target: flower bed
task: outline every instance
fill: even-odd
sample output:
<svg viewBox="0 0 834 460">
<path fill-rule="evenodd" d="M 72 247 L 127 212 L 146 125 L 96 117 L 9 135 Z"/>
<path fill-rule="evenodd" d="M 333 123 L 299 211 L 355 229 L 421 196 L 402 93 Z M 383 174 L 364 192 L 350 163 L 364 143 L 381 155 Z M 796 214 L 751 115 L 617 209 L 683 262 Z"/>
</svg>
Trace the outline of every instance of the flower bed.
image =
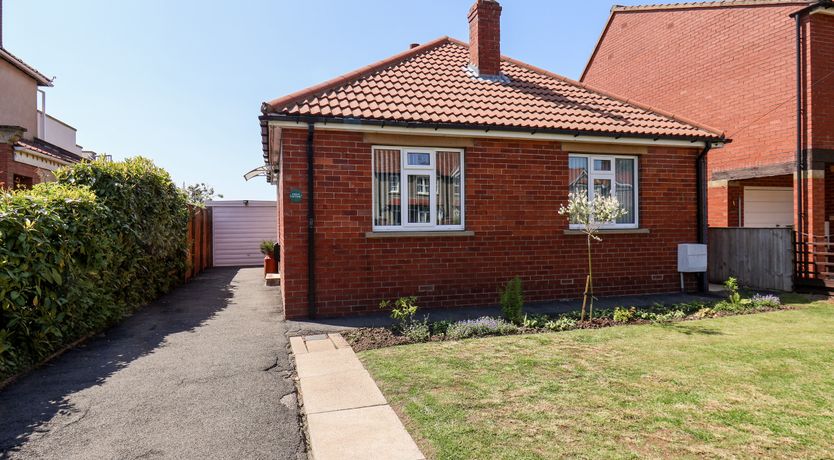
<svg viewBox="0 0 834 460">
<path fill-rule="evenodd" d="M 414 321 L 415 307 L 411 316 L 388 328 L 359 328 L 343 334 L 356 351 L 361 351 L 399 345 L 435 341 L 458 340 L 475 337 L 556 332 L 578 329 L 593 329 L 633 324 L 667 324 L 677 322 L 791 309 L 792 307 L 783 305 L 778 296 L 757 294 L 750 298 L 742 298 L 732 280 L 728 282 L 731 292 L 729 299 L 712 302 L 696 302 L 668 305 L 657 304 L 643 307 L 620 307 L 596 312 L 594 318 L 581 321 L 580 311 L 550 316 L 546 315 L 524 316 L 518 325 L 499 318 L 487 317 L 456 322 L 441 321 L 431 322 L 426 318 Z"/>
</svg>

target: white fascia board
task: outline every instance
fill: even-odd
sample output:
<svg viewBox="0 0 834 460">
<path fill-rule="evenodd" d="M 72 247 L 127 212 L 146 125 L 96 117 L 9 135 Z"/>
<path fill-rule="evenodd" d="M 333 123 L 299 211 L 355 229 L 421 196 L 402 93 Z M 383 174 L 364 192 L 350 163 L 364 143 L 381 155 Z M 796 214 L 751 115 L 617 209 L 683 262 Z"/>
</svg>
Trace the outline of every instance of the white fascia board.
<svg viewBox="0 0 834 460">
<path fill-rule="evenodd" d="M 546 133 L 535 133 L 495 130 L 454 129 L 442 128 L 437 129 L 429 128 L 411 128 L 399 126 L 383 126 L 339 123 L 315 123 L 315 128 L 324 130 L 379 133 L 409 135 L 480 138 L 495 138 L 533 140 L 543 140 L 584 143 L 674 147 L 691 148 L 704 148 L 707 144 L 703 141 L 694 141 L 667 139 L 654 139 L 633 137 L 595 136 Z M 269 125 L 284 128 L 306 129 L 308 122 L 269 120 Z M 713 143 L 713 148 L 722 147 L 723 143 Z"/>
<path fill-rule="evenodd" d="M 14 161 L 47 170 L 52 171 L 69 164 L 68 162 L 50 157 L 33 151 L 21 148 L 15 148 L 14 157 L 13 156 Z"/>
</svg>

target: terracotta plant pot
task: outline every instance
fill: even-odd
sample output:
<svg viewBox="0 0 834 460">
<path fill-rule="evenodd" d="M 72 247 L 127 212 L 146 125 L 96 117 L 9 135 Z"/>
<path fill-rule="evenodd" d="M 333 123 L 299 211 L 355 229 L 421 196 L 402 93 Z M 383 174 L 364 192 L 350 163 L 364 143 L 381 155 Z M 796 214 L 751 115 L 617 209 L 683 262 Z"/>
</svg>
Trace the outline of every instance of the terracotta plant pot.
<svg viewBox="0 0 834 460">
<path fill-rule="evenodd" d="M 278 271 L 277 262 L 278 261 L 268 254 L 264 258 L 264 276 L 268 275 L 266 274 L 277 273 Z"/>
</svg>

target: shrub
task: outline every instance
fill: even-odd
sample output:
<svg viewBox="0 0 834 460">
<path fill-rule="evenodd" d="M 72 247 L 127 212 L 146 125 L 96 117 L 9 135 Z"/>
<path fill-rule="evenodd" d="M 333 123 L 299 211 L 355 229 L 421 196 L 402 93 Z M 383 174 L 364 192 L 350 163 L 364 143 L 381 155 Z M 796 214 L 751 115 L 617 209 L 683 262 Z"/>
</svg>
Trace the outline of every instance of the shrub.
<svg viewBox="0 0 834 460">
<path fill-rule="evenodd" d="M 427 320 L 425 319 L 421 321 L 414 321 L 404 326 L 403 331 L 403 335 L 413 342 L 425 342 L 429 340 L 431 336 L 430 328 Z"/>
<path fill-rule="evenodd" d="M 56 171 L 57 182 L 70 186 L 87 186 L 96 196 L 98 202 L 107 208 L 111 218 L 99 223 L 99 233 L 107 233 L 115 238 L 120 256 L 109 269 L 120 275 L 113 280 L 116 284 L 113 288 L 117 298 L 128 305 L 135 306 L 149 301 L 168 291 L 182 280 L 186 265 L 187 245 L 186 239 L 188 215 L 186 195 L 175 186 L 167 172 L 146 158 L 138 157 L 119 162 L 101 160 L 81 163 Z"/>
<path fill-rule="evenodd" d="M 737 279 L 733 277 L 731 277 L 726 280 L 724 284 L 728 292 L 728 302 L 737 307 L 740 303 L 742 298 L 739 290 Z"/>
<path fill-rule="evenodd" d="M 656 314 L 652 320 L 659 323 L 667 323 L 680 320 L 685 318 L 686 314 L 681 310 L 673 310 L 666 313 L 660 314 Z"/>
<path fill-rule="evenodd" d="M 0 375 L 7 375 L 41 360 L 63 345 L 106 326 L 119 319 L 129 310 L 166 292 L 182 280 L 186 262 L 187 205 L 184 194 L 176 188 L 167 173 L 146 159 L 138 158 L 120 162 L 85 162 L 55 172 L 58 183 L 39 184 L 32 189 L 0 193 Z"/>
<path fill-rule="evenodd" d="M 550 319 L 545 315 L 538 315 L 532 316 L 524 315 L 522 322 L 522 326 L 525 328 L 532 329 L 543 328 Z"/>
<path fill-rule="evenodd" d="M 102 326 L 123 314 L 125 306 L 114 301 L 111 287 L 117 275 L 107 269 L 122 256 L 116 249 L 117 239 L 101 230 L 102 223 L 111 219 L 111 215 L 88 188 L 63 186 L 53 183 L 36 185 L 33 189 L 0 194 L 0 376 L 44 358 L 60 346 Z"/>
<path fill-rule="evenodd" d="M 713 308 L 704 307 L 706 308 L 702 308 L 695 313 L 694 314 L 695 317 L 699 319 L 708 318 L 714 316 L 715 312 Z"/>
<path fill-rule="evenodd" d="M 501 309 L 505 319 L 515 324 L 522 324 L 523 320 L 523 297 L 522 284 L 519 277 L 515 277 L 507 283 L 500 298 Z"/>
<path fill-rule="evenodd" d="M 577 321 L 569 317 L 562 316 L 557 319 L 549 321 L 544 324 L 544 327 L 550 330 L 555 331 L 563 331 L 575 329 L 577 324 Z"/>
<path fill-rule="evenodd" d="M 411 296 L 409 297 L 402 297 L 392 302 L 388 300 L 384 300 L 380 302 L 379 307 L 382 309 L 386 309 L 391 308 L 391 312 L 390 316 L 395 322 L 395 330 L 404 331 L 407 326 L 414 322 L 414 317 L 419 308 L 416 304 L 417 297 Z"/>
<path fill-rule="evenodd" d="M 613 317 L 613 321 L 620 323 L 627 323 L 633 320 L 635 316 L 637 311 L 635 307 L 632 307 L 628 309 L 620 307 L 618 307 L 614 310 Z"/>
<path fill-rule="evenodd" d="M 778 296 L 770 294 L 767 295 L 755 294 L 751 300 L 754 306 L 758 308 L 778 308 L 782 306 L 781 301 Z"/>
<path fill-rule="evenodd" d="M 272 256 L 274 251 L 275 241 L 265 240 L 260 243 L 260 249 L 261 253 L 265 256 Z"/>
<path fill-rule="evenodd" d="M 446 335 L 449 328 L 453 321 L 444 320 L 442 321 L 438 321 L 430 323 L 431 334 L 436 335 Z"/>
<path fill-rule="evenodd" d="M 449 326 L 447 336 L 452 339 L 461 339 L 471 337 L 494 335 L 506 335 L 513 334 L 518 332 L 518 326 L 498 318 L 486 317 L 473 320 L 468 320 L 456 322 Z"/>
</svg>

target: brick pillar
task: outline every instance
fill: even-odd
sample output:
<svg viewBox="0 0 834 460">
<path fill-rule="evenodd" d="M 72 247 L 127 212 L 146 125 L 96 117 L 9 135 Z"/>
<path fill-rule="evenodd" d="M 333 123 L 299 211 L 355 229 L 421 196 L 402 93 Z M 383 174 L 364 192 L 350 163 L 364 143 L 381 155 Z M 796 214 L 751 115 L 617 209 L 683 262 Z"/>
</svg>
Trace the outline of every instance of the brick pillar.
<svg viewBox="0 0 834 460">
<path fill-rule="evenodd" d="M 13 186 L 13 172 L 12 168 L 14 159 L 14 145 L 23 135 L 27 129 L 17 126 L 10 126 L 0 125 L 0 187 L 9 188 Z"/>
<path fill-rule="evenodd" d="M 808 172 L 805 183 L 805 197 L 806 227 L 805 232 L 813 236 L 825 236 L 824 224 L 826 219 L 825 206 L 825 196 L 826 192 L 825 183 L 825 171 L 821 169 L 815 169 Z"/>
<path fill-rule="evenodd" d="M 280 174 L 278 184 L 278 199 L 280 255 L 279 268 L 281 275 L 281 290 L 285 316 L 288 319 L 299 319 L 308 317 L 307 224 L 307 191 L 306 130 L 286 129 L 281 133 L 282 152 L 280 158 Z M 293 202 L 289 195 L 295 190 L 300 191 L 302 195 L 301 201 Z"/>
<path fill-rule="evenodd" d="M 729 216 L 730 212 L 730 201 L 729 184 L 725 181 L 713 181 L 709 183 L 708 194 L 708 225 L 711 227 L 725 227 L 730 226 Z"/>
</svg>

